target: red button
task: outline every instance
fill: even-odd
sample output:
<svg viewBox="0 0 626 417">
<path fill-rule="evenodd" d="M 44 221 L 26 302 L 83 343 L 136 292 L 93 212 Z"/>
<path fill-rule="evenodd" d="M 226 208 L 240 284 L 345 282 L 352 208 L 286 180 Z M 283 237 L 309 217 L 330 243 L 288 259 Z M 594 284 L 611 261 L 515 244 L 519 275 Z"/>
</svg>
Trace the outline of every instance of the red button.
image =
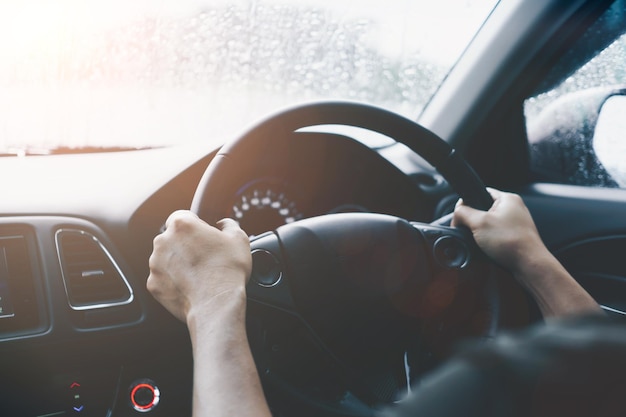
<svg viewBox="0 0 626 417">
<path fill-rule="evenodd" d="M 132 384 L 131 388 L 130 397 L 131 403 L 134 409 L 140 412 L 147 412 L 152 410 L 158 405 L 160 398 L 160 392 L 156 385 L 150 381 L 143 381 Z"/>
</svg>

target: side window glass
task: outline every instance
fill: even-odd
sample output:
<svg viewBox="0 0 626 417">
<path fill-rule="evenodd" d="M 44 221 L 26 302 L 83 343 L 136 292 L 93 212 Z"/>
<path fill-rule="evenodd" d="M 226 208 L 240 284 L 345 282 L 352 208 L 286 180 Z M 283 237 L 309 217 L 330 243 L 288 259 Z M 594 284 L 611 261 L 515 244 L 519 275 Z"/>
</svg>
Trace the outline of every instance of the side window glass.
<svg viewBox="0 0 626 417">
<path fill-rule="evenodd" d="M 571 75 L 554 88 L 526 100 L 524 108 L 530 148 L 531 171 L 535 181 L 605 187 L 626 187 L 626 121 L 624 117 L 626 113 L 626 35 L 622 35 L 581 66 Z"/>
</svg>

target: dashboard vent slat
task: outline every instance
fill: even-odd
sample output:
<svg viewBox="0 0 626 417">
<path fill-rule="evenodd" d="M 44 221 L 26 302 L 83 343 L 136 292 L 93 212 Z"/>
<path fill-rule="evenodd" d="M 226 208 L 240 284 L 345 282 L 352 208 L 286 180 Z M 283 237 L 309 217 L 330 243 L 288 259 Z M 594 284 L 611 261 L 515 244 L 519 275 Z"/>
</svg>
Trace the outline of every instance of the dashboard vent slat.
<svg viewBox="0 0 626 417">
<path fill-rule="evenodd" d="M 133 292 L 121 270 L 103 244 L 93 235 L 82 230 L 68 229 L 62 229 L 56 232 L 56 245 L 69 304 L 73 310 L 83 310 L 116 306 L 130 303 L 133 299 Z"/>
</svg>

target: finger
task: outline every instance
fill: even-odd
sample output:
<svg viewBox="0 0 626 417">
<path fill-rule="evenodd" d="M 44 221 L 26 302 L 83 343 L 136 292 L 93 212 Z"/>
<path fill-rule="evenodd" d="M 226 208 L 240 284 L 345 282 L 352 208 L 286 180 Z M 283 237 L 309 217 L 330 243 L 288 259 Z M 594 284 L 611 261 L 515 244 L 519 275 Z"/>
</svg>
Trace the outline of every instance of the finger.
<svg viewBox="0 0 626 417">
<path fill-rule="evenodd" d="M 486 187 L 486 189 L 491 196 L 495 203 L 491 206 L 493 207 L 497 201 L 498 201 L 502 198 L 503 192 L 500 191 L 496 189 L 488 187 Z M 459 198 L 455 204 L 455 208 L 459 206 L 464 205 L 464 202 L 462 198 Z"/>
<path fill-rule="evenodd" d="M 172 213 L 167 219 L 165 223 L 165 229 L 166 231 L 168 227 L 170 227 L 172 223 L 180 219 L 198 219 L 198 216 L 192 212 L 188 210 L 177 210 Z"/>
<path fill-rule="evenodd" d="M 502 193 L 503 192 L 499 190 L 491 187 L 486 187 L 486 190 L 493 196 L 491 197 L 498 198 Z"/>
<path fill-rule="evenodd" d="M 487 187 L 487 190 L 493 199 L 494 200 L 494 204 L 501 199 L 503 194 L 502 192 L 498 190 L 493 188 Z"/>
<path fill-rule="evenodd" d="M 469 206 L 462 204 L 460 204 L 455 207 L 454 213 L 453 220 L 451 224 L 454 227 L 460 226 L 465 226 L 471 229 L 475 229 L 479 222 L 483 217 L 485 212 L 480 210 L 475 209 Z"/>
<path fill-rule="evenodd" d="M 155 272 L 151 272 L 148 277 L 146 281 L 146 288 L 149 292 L 149 293 L 153 294 L 157 291 L 158 286 L 156 282 L 157 278 L 155 278 L 154 273 Z"/>
<path fill-rule="evenodd" d="M 463 199 L 461 198 L 459 198 L 455 204 L 453 212 L 453 216 L 451 221 L 450 224 L 451 227 L 456 227 L 460 225 L 458 220 L 456 218 L 456 212 L 457 208 L 464 204 Z"/>
<path fill-rule="evenodd" d="M 240 228 L 238 222 L 237 222 L 231 218 L 224 218 L 215 223 L 219 226 L 220 230 L 231 229 L 238 229 Z"/>
<path fill-rule="evenodd" d="M 216 224 L 219 229 L 224 232 L 230 233 L 243 231 L 240 227 L 238 222 L 230 218 L 226 218 L 219 220 Z"/>
</svg>

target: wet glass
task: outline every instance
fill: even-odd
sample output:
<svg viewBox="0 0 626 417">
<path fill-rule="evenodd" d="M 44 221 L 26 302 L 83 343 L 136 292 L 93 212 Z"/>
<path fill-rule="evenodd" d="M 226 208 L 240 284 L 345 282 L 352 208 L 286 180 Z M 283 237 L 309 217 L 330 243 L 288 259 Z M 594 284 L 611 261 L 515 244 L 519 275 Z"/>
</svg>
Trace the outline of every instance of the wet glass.
<svg viewBox="0 0 626 417">
<path fill-rule="evenodd" d="M 418 2 L 407 0 L 372 1 L 303 0 L 205 0 L 112 0 L 99 2 L 76 0 L 27 0 L 0 3 L 0 153 L 9 150 L 36 152 L 63 147 L 151 147 L 206 140 L 217 145 L 265 115 L 294 104 L 312 100 L 333 99 L 359 100 L 394 110 L 413 119 L 420 112 L 497 1 L 450 0 L 435 2 Z"/>
</svg>

